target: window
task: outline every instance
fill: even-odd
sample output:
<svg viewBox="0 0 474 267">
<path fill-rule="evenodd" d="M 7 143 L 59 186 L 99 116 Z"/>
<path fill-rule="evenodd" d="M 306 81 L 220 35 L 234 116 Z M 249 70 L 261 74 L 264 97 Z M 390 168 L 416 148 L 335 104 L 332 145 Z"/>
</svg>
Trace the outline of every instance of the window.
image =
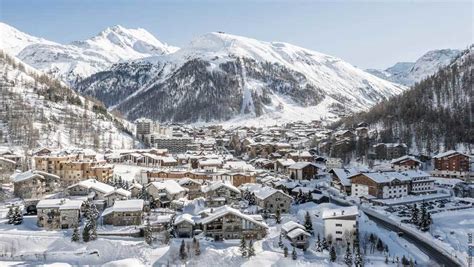
<svg viewBox="0 0 474 267">
<path fill-rule="evenodd" d="M 336 227 L 342 227 L 342 224 L 336 224 Z"/>
<path fill-rule="evenodd" d="M 336 234 L 342 234 L 342 231 L 336 231 Z"/>
</svg>

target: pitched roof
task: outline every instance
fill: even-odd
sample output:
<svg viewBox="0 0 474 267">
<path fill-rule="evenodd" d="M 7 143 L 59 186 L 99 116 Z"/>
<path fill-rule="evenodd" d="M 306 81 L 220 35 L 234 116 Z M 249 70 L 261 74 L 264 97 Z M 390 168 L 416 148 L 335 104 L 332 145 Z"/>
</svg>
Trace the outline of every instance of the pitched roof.
<svg viewBox="0 0 474 267">
<path fill-rule="evenodd" d="M 314 164 L 310 162 L 297 162 L 293 164 L 288 167 L 290 169 L 302 169 L 306 167 L 311 165 L 317 168 L 318 167 Z"/>
<path fill-rule="evenodd" d="M 462 153 L 454 150 L 451 150 L 441 153 L 438 154 L 433 157 L 434 158 L 450 157 L 455 155 L 460 154 L 465 156 L 469 156 L 467 155 Z"/>
<path fill-rule="evenodd" d="M 277 190 L 271 187 L 264 186 L 266 187 L 260 187 L 262 188 L 253 191 L 256 197 L 263 200 L 278 192 L 286 196 L 291 199 L 292 199 L 292 197 L 280 190 Z"/>
<path fill-rule="evenodd" d="M 166 191 L 171 195 L 179 194 L 180 193 L 187 190 L 180 185 L 174 180 L 166 180 L 159 182 L 155 182 L 149 183 L 158 189 L 161 189 Z"/>
<path fill-rule="evenodd" d="M 117 200 L 112 207 L 106 209 L 102 214 L 102 216 L 115 212 L 124 212 L 139 211 L 143 210 L 144 201 L 141 199 L 133 199 L 129 200 Z"/>
<path fill-rule="evenodd" d="M 296 228 L 304 229 L 306 228 L 302 225 L 293 221 L 289 221 L 281 226 L 281 229 L 288 233 Z"/>
<path fill-rule="evenodd" d="M 338 177 L 340 181 L 343 186 L 350 186 L 351 184 L 351 180 L 349 179 L 348 178 L 357 174 L 359 174 L 360 173 L 356 170 L 352 168 L 346 169 L 338 168 L 334 168 L 329 172 L 332 172 Z"/>
<path fill-rule="evenodd" d="M 372 172 L 370 173 L 364 173 L 362 174 L 366 176 L 372 180 L 377 183 L 389 183 L 395 180 L 396 179 L 400 181 L 407 181 L 411 180 L 411 178 L 402 174 L 403 173 L 395 172 Z"/>
<path fill-rule="evenodd" d="M 302 235 L 311 236 L 309 233 L 304 230 L 300 228 L 295 228 L 297 229 L 294 229 L 287 233 L 287 236 L 292 239 L 298 236 Z"/>
<path fill-rule="evenodd" d="M 394 159 L 391 162 L 391 164 L 393 164 L 404 161 L 408 160 L 412 160 L 416 162 L 421 163 L 419 160 L 413 157 L 408 155 L 404 155 L 404 156 Z"/>
<path fill-rule="evenodd" d="M 265 224 L 256 220 L 250 216 L 242 213 L 238 210 L 225 205 L 218 209 L 214 210 L 214 212 L 210 214 L 206 217 L 198 221 L 202 224 L 206 224 L 215 220 L 228 214 L 232 214 L 236 216 L 251 222 L 259 226 L 266 228 L 268 228 L 269 227 Z"/>
<path fill-rule="evenodd" d="M 106 194 L 103 196 L 108 196 L 113 194 L 116 193 L 124 196 L 127 197 L 131 196 L 131 192 L 122 188 L 118 188 Z"/>
<path fill-rule="evenodd" d="M 84 187 L 88 189 L 92 189 L 106 194 L 110 192 L 114 191 L 114 187 L 113 187 L 109 185 L 98 181 L 94 179 L 87 179 L 89 180 L 84 180 L 70 186 L 67 188 L 73 188 L 71 187 L 79 186 Z"/>
<path fill-rule="evenodd" d="M 216 181 L 216 182 L 211 183 L 207 186 L 204 186 L 201 188 L 202 192 L 206 193 L 212 191 L 219 189 L 217 188 L 225 187 L 228 189 L 237 193 L 240 193 L 240 190 L 231 184 L 220 181 Z"/>
<path fill-rule="evenodd" d="M 174 221 L 173 225 L 177 225 L 183 222 L 188 222 L 193 225 L 195 225 L 195 223 L 193 219 L 193 216 L 190 214 L 185 213 L 185 214 L 178 215 Z"/>
<path fill-rule="evenodd" d="M 16 173 L 11 176 L 11 178 L 13 181 L 13 183 L 23 182 L 24 181 L 35 178 L 42 179 L 43 181 L 44 177 L 44 176 L 35 172 L 36 171 L 31 170 L 24 172 L 20 173 Z"/>
</svg>

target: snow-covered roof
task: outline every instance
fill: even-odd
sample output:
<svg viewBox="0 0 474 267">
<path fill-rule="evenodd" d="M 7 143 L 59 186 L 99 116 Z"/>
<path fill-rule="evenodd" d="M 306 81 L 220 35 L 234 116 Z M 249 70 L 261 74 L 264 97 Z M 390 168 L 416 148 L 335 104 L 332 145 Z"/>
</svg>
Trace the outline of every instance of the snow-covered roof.
<svg viewBox="0 0 474 267">
<path fill-rule="evenodd" d="M 77 210 L 81 209 L 81 207 L 84 201 L 82 200 L 71 200 L 67 199 L 59 208 L 59 210 L 70 210 L 72 209 Z"/>
<path fill-rule="evenodd" d="M 216 190 L 222 187 L 224 187 L 228 189 L 237 193 L 240 193 L 240 190 L 231 184 L 220 181 L 217 181 L 210 184 L 201 188 L 202 192 L 206 193 L 212 191 Z"/>
<path fill-rule="evenodd" d="M 359 173 L 358 171 L 352 168 L 348 169 L 337 168 L 333 168 L 330 172 L 334 172 L 335 175 L 339 178 L 340 182 L 343 186 L 350 186 L 351 184 L 351 180 L 349 179 L 348 178 L 355 175 Z"/>
<path fill-rule="evenodd" d="M 2 157 L 0 157 L 0 161 L 2 161 L 12 164 L 16 164 L 16 162 L 12 160 Z"/>
<path fill-rule="evenodd" d="M 113 206 L 109 208 L 105 209 L 101 216 L 104 216 L 114 212 L 126 212 L 141 211 L 143 210 L 144 200 L 140 199 L 132 199 L 130 200 L 119 200 L 115 201 Z"/>
<path fill-rule="evenodd" d="M 297 162 L 293 164 L 288 167 L 290 169 L 302 169 L 310 165 L 314 165 L 312 166 L 317 167 L 316 165 L 310 162 Z"/>
<path fill-rule="evenodd" d="M 301 235 L 312 236 L 309 233 L 304 230 L 300 228 L 295 228 L 297 229 L 294 229 L 287 233 L 287 236 L 292 239 L 296 238 L 296 237 Z"/>
<path fill-rule="evenodd" d="M 289 232 L 295 229 L 295 228 L 299 228 L 305 230 L 305 227 L 302 225 L 293 221 L 289 221 L 281 226 L 281 229 L 288 233 Z"/>
<path fill-rule="evenodd" d="M 359 214 L 357 206 L 348 206 L 350 207 L 345 207 L 334 209 L 328 209 L 323 211 L 322 216 L 323 219 L 334 219 L 344 217 L 352 216 L 356 216 Z"/>
<path fill-rule="evenodd" d="M 134 183 L 130 186 L 130 190 L 132 188 L 142 189 L 143 187 L 144 186 L 138 183 Z"/>
<path fill-rule="evenodd" d="M 293 198 L 282 191 L 274 189 L 275 188 L 264 186 L 266 187 L 260 187 L 262 188 L 253 191 L 256 197 L 263 200 L 278 192 L 279 192 L 284 195 L 291 199 Z"/>
<path fill-rule="evenodd" d="M 175 180 L 163 180 L 165 181 L 157 182 L 152 182 L 151 185 L 152 185 L 158 189 L 167 191 L 170 195 L 173 195 L 178 194 L 184 191 L 187 191 L 187 189 L 178 184 Z"/>
<path fill-rule="evenodd" d="M 231 214 L 253 223 L 259 226 L 266 228 L 268 228 L 269 227 L 265 224 L 256 220 L 250 216 L 247 215 L 242 213 L 238 210 L 225 205 L 217 209 L 215 209 L 213 213 L 209 214 L 210 215 L 204 218 L 199 221 L 201 224 L 206 224 L 215 220 L 228 214 Z"/>
<path fill-rule="evenodd" d="M 466 156 L 467 156 L 467 155 L 457 151 L 453 150 L 451 150 L 441 153 L 438 154 L 433 157 L 434 158 L 439 158 L 455 156 L 455 155 L 460 154 Z"/>
<path fill-rule="evenodd" d="M 391 162 L 391 164 L 393 164 L 409 160 L 412 160 L 416 162 L 421 163 L 419 160 L 412 156 L 406 155 L 403 156 L 395 159 L 394 158 Z"/>
<path fill-rule="evenodd" d="M 396 179 L 400 181 L 410 181 L 411 179 L 410 177 L 406 176 L 401 173 L 397 172 L 373 172 L 371 173 L 364 173 L 362 174 L 366 176 L 377 183 L 389 183 L 395 180 Z"/>
<path fill-rule="evenodd" d="M 110 192 L 114 191 L 114 187 L 113 187 L 109 185 L 98 181 L 94 179 L 90 179 L 82 181 L 81 181 L 68 187 L 68 188 L 72 188 L 76 186 L 84 187 L 88 189 L 92 189 L 100 192 L 106 194 Z"/>
<path fill-rule="evenodd" d="M 186 221 L 193 225 L 196 223 L 194 221 L 191 214 L 189 214 L 185 213 L 185 214 L 178 215 L 174 221 L 173 225 L 177 225 L 181 223 Z"/>
<path fill-rule="evenodd" d="M 37 209 L 44 208 L 58 208 L 67 200 L 63 199 L 43 199 L 38 202 L 36 206 Z"/>
<path fill-rule="evenodd" d="M 223 163 L 221 159 L 202 159 L 204 160 L 199 160 L 199 165 L 202 166 L 215 166 L 222 165 L 222 163 Z"/>
<path fill-rule="evenodd" d="M 418 178 L 425 177 L 429 177 L 431 176 L 427 173 L 423 171 L 417 170 L 409 170 L 401 172 L 401 174 L 406 176 L 410 178 Z"/>
<path fill-rule="evenodd" d="M 15 183 L 22 182 L 31 179 L 36 178 L 44 180 L 44 176 L 39 174 L 32 170 L 30 170 L 25 172 L 20 173 L 16 173 L 12 175 L 10 177 L 14 184 Z"/>
<path fill-rule="evenodd" d="M 118 188 L 106 194 L 103 196 L 108 196 L 113 194 L 116 193 L 123 196 L 128 197 L 132 196 L 131 195 L 131 192 L 122 188 Z"/>
<path fill-rule="evenodd" d="M 181 178 L 177 180 L 177 181 L 179 185 L 183 185 L 188 183 L 201 184 L 200 182 L 188 177 L 183 177 L 185 178 Z"/>
<path fill-rule="evenodd" d="M 301 186 L 297 186 L 299 187 L 294 187 L 296 188 L 292 189 L 293 190 L 291 191 L 296 193 L 300 191 L 300 189 L 302 193 L 309 193 L 313 191 L 315 189 L 313 188 Z"/>
<path fill-rule="evenodd" d="M 281 165 L 286 166 L 290 166 L 296 163 L 295 162 L 293 159 L 277 159 L 277 163 L 278 161 Z"/>
</svg>

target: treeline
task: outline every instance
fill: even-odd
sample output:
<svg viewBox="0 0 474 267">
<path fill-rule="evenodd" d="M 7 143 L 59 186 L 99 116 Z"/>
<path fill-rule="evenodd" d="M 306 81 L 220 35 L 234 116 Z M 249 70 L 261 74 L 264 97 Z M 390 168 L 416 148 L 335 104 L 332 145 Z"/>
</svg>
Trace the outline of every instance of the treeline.
<svg viewBox="0 0 474 267">
<path fill-rule="evenodd" d="M 473 83 L 474 47 L 471 46 L 449 65 L 441 69 L 433 75 L 416 84 L 401 95 L 395 96 L 376 105 L 367 112 L 359 113 L 342 119 L 332 126 L 336 128 L 342 127 L 351 128 L 362 122 L 366 122 L 372 127 L 378 129 L 378 137 L 380 142 L 403 142 L 411 147 L 427 153 L 439 151 L 442 145 L 444 149 L 454 149 L 457 143 L 474 144 L 473 111 L 474 104 L 472 101 L 474 92 Z"/>
</svg>

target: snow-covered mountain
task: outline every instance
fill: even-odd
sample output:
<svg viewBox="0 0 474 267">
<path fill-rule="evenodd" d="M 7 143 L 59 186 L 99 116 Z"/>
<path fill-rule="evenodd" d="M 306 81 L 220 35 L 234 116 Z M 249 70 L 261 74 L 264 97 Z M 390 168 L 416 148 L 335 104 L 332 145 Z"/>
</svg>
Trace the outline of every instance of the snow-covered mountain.
<svg viewBox="0 0 474 267">
<path fill-rule="evenodd" d="M 415 62 L 400 62 L 385 70 L 369 69 L 365 71 L 381 78 L 397 83 L 410 86 L 435 73 L 439 69 L 451 63 L 461 52 L 460 50 L 450 49 L 441 49 L 439 50 L 433 50 L 426 53 Z"/>
<path fill-rule="evenodd" d="M 129 29 L 119 26 L 114 26 L 106 29 L 90 39 L 82 41 L 75 41 L 66 45 L 53 42 L 42 39 L 25 34 L 6 24 L 0 22 L 0 33 L 2 37 L 0 48 L 8 53 L 16 56 L 24 62 L 37 69 L 50 74 L 72 85 L 81 79 L 108 68 L 113 64 L 122 61 L 142 58 L 170 53 L 179 49 L 161 42 L 144 29 Z"/>
<path fill-rule="evenodd" d="M 364 110 L 387 97 L 401 93 L 405 88 L 374 76 L 349 64 L 341 59 L 282 42 L 265 42 L 249 38 L 223 33 L 214 32 L 197 37 L 186 46 L 174 53 L 131 62 L 117 64 L 107 71 L 97 73 L 79 83 L 76 90 L 100 99 L 109 106 L 116 108 L 131 119 L 143 116 L 162 121 L 201 122 L 255 119 L 271 123 L 283 120 L 330 118 L 335 118 L 348 112 Z"/>
<path fill-rule="evenodd" d="M 102 104 L 91 98 L 84 98 L 61 82 L 43 74 L 4 52 L 0 51 L 0 143 L 12 147 L 18 146 L 31 148 L 40 146 L 57 147 L 75 147 L 101 149 L 106 148 L 129 148 L 133 146 L 133 140 L 130 134 L 134 126 L 125 120 L 117 117 L 108 112 Z"/>
</svg>

